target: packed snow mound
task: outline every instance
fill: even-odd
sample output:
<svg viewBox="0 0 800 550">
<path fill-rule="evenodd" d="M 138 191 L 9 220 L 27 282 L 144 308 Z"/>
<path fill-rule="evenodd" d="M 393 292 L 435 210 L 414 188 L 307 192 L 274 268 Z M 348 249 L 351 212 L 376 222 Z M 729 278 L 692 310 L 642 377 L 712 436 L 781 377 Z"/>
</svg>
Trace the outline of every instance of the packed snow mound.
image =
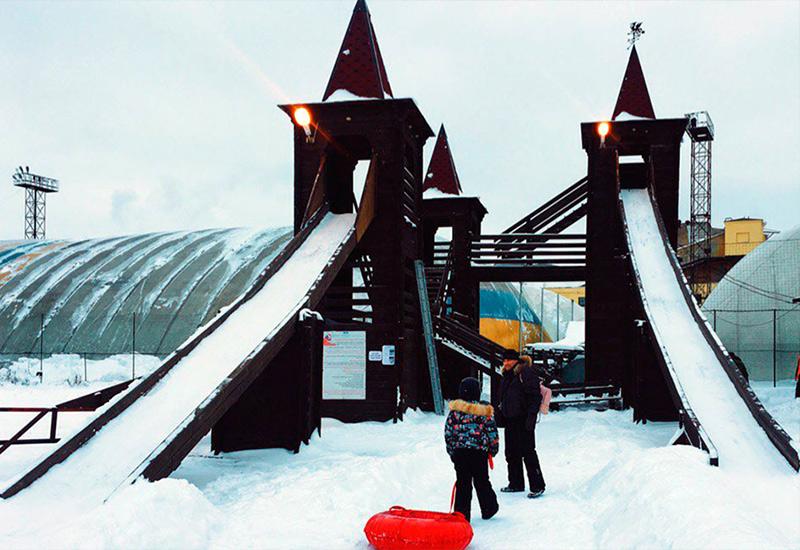
<svg viewBox="0 0 800 550">
<path fill-rule="evenodd" d="M 125 488 L 107 502 L 73 521 L 61 523 L 55 518 L 58 530 L 40 530 L 29 539 L 31 547 L 82 549 L 146 548 L 205 549 L 220 526 L 222 518 L 219 510 L 209 502 L 197 487 L 184 480 L 176 479 L 167 479 L 152 483 L 137 483 Z"/>
<path fill-rule="evenodd" d="M 800 480 L 799 476 L 772 477 L 755 474 L 743 476 L 708 466 L 705 452 L 688 446 L 672 446 L 638 451 L 614 458 L 586 485 L 586 496 L 596 507 L 596 546 L 602 548 L 697 548 L 796 548 L 800 529 L 797 525 L 798 502 L 796 498 L 800 493 Z M 774 527 L 781 524 L 785 529 Z"/>
</svg>

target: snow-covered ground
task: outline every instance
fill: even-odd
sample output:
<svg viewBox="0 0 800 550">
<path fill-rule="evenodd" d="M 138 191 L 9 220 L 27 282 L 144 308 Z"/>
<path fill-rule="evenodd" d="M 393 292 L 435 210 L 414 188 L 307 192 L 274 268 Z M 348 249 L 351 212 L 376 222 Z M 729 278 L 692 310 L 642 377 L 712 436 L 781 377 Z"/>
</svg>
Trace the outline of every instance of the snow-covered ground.
<svg viewBox="0 0 800 550">
<path fill-rule="evenodd" d="M 0 369 L 0 407 L 49 407 L 94 392 L 130 378 L 135 371 L 137 377 L 144 375 L 157 368 L 161 360 L 156 356 L 137 355 L 134 371 L 131 355 L 119 355 L 84 362 L 78 355 L 61 355 L 48 357 L 45 362 L 45 375 L 40 379 L 37 375 L 40 369 L 38 361 L 22 359 Z M 4 487 L 10 479 L 34 464 L 36 460 L 52 450 L 51 445 L 17 445 L 11 447 L 0 456 L 0 487 Z M 7 439 L 35 417 L 35 412 L 0 412 L 0 439 Z M 59 413 L 57 421 L 57 436 L 64 439 L 97 413 L 91 412 Z M 43 438 L 49 436 L 50 420 L 49 414 L 37 423 L 24 438 Z"/>
<path fill-rule="evenodd" d="M 54 493 L 51 499 L 23 506 L 13 499 L 0 502 L 0 548 L 367 548 L 362 529 L 370 515 L 396 504 L 411 508 L 447 510 L 454 474 L 443 445 L 442 417 L 412 411 L 403 423 L 367 423 L 348 425 L 325 418 L 322 435 L 296 455 L 283 450 L 248 451 L 213 457 L 206 437 L 171 478 L 154 483 L 136 483 L 90 511 L 75 512 Z M 665 447 L 675 428 L 671 423 L 633 424 L 630 411 L 568 411 L 549 414 L 537 427 L 537 441 L 547 483 L 547 493 L 533 502 L 520 495 L 500 494 L 501 513 L 490 521 L 475 520 L 473 548 L 628 548 L 632 547 L 797 548 L 800 542 L 800 476 L 751 473 L 744 476 L 708 466 L 706 454 L 689 447 Z M 102 385 L 0 385 L 0 405 L 52 404 L 96 389 Z M 794 437 L 800 436 L 800 405 L 793 398 L 793 386 L 785 382 L 774 389 L 768 384 L 757 384 L 759 396 Z M 0 455 L 0 480 L 12 477 L 48 447 L 28 447 Z M 501 457 L 491 475 L 496 490 L 505 484 L 505 464 Z M 0 412 L 0 429 L 5 437 L 10 426 Z"/>
</svg>

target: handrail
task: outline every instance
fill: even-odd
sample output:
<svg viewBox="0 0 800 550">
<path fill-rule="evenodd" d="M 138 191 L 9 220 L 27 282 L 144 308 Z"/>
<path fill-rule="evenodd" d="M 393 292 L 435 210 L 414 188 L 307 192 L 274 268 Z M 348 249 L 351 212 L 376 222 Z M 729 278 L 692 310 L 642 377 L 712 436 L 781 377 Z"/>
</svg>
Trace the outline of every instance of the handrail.
<svg viewBox="0 0 800 550">
<path fill-rule="evenodd" d="M 570 197 L 573 195 L 584 196 L 588 194 L 588 177 L 583 177 L 565 190 L 549 200 L 517 222 L 506 229 L 503 233 L 508 234 L 518 233 L 524 230 L 530 230 L 530 228 L 541 222 L 541 218 L 546 218 L 548 215 L 557 217 L 562 211 L 558 210 L 557 206 L 564 201 L 565 197 Z"/>
<path fill-rule="evenodd" d="M 0 440 L 0 455 L 13 445 L 24 444 L 57 443 L 59 439 L 55 437 L 57 425 L 57 416 L 59 412 L 87 412 L 94 411 L 130 385 L 133 380 L 129 380 L 50 407 L 0 407 L 0 412 L 38 412 L 36 416 L 7 440 Z M 49 412 L 51 415 L 50 438 L 22 439 L 23 435 L 33 428 L 41 419 L 45 417 Z"/>
<path fill-rule="evenodd" d="M 585 240 L 587 236 L 585 233 L 579 234 L 549 233 L 527 233 L 505 234 L 482 234 L 472 241 L 493 240 L 505 241 L 504 240 L 512 241 L 516 239 L 539 240 L 543 241 L 550 240 Z"/>
<path fill-rule="evenodd" d="M 438 290 L 433 304 L 432 311 L 434 316 L 438 315 L 443 310 L 447 296 L 448 290 L 450 289 L 449 280 L 452 268 L 454 255 L 454 246 L 451 242 L 442 274 Z"/>
</svg>

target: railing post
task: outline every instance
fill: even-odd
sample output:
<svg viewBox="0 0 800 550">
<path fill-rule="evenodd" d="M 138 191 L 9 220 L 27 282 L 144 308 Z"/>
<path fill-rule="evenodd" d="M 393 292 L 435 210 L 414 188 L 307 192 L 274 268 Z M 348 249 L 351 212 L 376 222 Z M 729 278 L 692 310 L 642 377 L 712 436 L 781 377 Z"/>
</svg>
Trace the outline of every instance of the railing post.
<svg viewBox="0 0 800 550">
<path fill-rule="evenodd" d="M 540 308 L 539 312 L 540 328 L 540 342 L 544 342 L 544 309 L 543 305 L 544 299 L 544 283 L 540 283 L 542 284 L 541 289 Z"/>
<path fill-rule="evenodd" d="M 85 352 L 82 352 L 83 359 L 84 365 L 84 382 L 88 382 L 88 377 L 87 360 L 87 356 Z"/>
<path fill-rule="evenodd" d="M 135 366 L 136 344 L 136 314 L 134 311 L 132 319 L 132 379 L 135 379 Z"/>
<path fill-rule="evenodd" d="M 40 361 L 40 373 L 39 371 L 40 382 L 43 382 L 43 351 L 44 329 L 44 316 L 43 312 L 40 316 L 40 333 L 39 337 L 40 343 L 39 355 Z"/>
<path fill-rule="evenodd" d="M 560 338 L 560 294 L 556 294 L 556 337 L 554 341 L 558 341 Z"/>
<path fill-rule="evenodd" d="M 777 383 L 777 337 L 777 309 L 772 309 L 773 317 L 773 387 L 776 387 Z"/>
<path fill-rule="evenodd" d="M 54 408 L 55 409 L 51 409 L 51 414 L 50 437 L 51 440 L 55 440 L 56 436 L 57 418 L 58 410 Z"/>
<path fill-rule="evenodd" d="M 523 354 L 523 306 L 522 302 L 523 298 L 523 284 L 521 281 L 519 284 L 518 309 L 519 335 L 518 333 L 519 341 L 518 345 L 519 347 L 519 352 Z"/>
<path fill-rule="evenodd" d="M 717 311 L 715 308 L 713 311 L 712 309 L 713 315 L 713 327 L 715 333 L 717 329 Z"/>
</svg>

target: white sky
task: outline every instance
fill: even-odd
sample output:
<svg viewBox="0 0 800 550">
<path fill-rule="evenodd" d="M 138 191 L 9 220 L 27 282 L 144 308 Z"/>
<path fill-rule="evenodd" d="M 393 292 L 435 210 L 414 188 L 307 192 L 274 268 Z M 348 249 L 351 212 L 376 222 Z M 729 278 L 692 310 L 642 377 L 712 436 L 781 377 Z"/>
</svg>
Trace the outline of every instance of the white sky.
<svg viewBox="0 0 800 550">
<path fill-rule="evenodd" d="M 0 240 L 23 236 L 23 190 L 11 187 L 11 174 L 18 164 L 61 179 L 63 192 L 49 197 L 47 237 L 76 238 L 189 228 L 286 225 L 291 223 L 292 177 L 291 128 L 277 102 L 320 100 L 355 2 L 349 0 L 330 2 L 246 3 L 1 3 L 0 22 Z M 465 194 L 480 195 L 489 210 L 484 229 L 499 231 L 586 173 L 586 160 L 579 141 L 579 122 L 610 117 L 627 60 L 626 33 L 629 21 L 643 19 L 646 32 L 638 48 L 657 116 L 667 117 L 703 108 L 711 113 L 717 130 L 713 162 L 713 222 L 719 225 L 726 216 L 764 217 L 771 229 L 786 229 L 798 223 L 800 192 L 800 3 L 585 3 L 373 2 L 369 5 L 395 97 L 414 97 L 434 130 L 444 120 Z M 683 143 L 681 217 L 688 216 L 688 142 Z M 426 163 L 434 144 L 431 138 L 426 149 Z"/>
</svg>

